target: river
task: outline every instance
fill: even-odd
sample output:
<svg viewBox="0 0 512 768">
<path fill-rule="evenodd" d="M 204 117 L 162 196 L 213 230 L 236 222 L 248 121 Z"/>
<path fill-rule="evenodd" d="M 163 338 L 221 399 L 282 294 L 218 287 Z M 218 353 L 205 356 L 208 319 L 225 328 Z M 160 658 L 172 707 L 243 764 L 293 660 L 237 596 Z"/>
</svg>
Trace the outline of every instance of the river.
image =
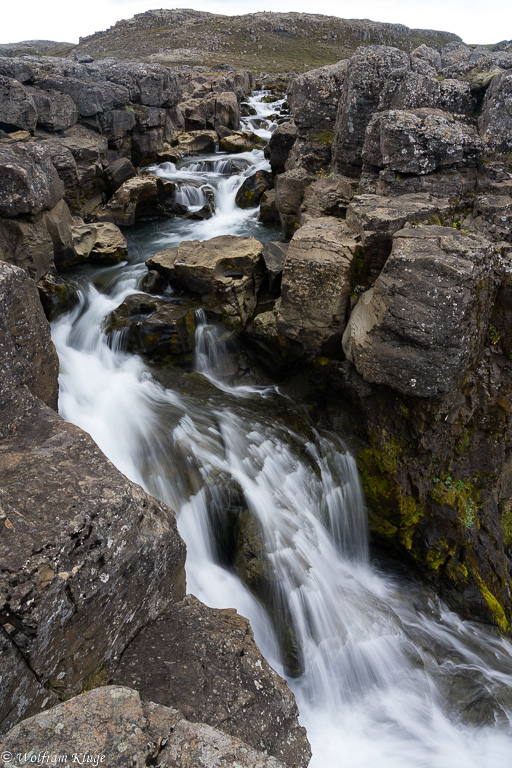
<svg viewBox="0 0 512 768">
<path fill-rule="evenodd" d="M 487 768 L 512 765 L 512 645 L 490 629 L 461 619 L 407 575 L 370 557 L 367 536 L 366 511 L 354 461 L 339 439 L 308 424 L 307 413 L 271 384 L 240 383 L 224 374 L 234 362 L 217 329 L 203 322 L 198 326 L 195 373 L 177 367 L 167 372 L 165 383 L 140 357 L 123 352 L 119 344 L 108 344 L 103 330 L 106 316 L 129 295 L 140 291 L 140 280 L 147 271 L 143 261 L 157 251 L 188 239 L 206 239 L 222 234 L 251 234 L 261 241 L 279 238 L 276 232 L 257 222 L 257 211 L 237 209 L 233 197 L 245 177 L 269 166 L 260 150 L 232 156 L 218 154 L 160 166 L 152 170 L 180 185 L 179 201 L 200 208 L 213 189 L 216 215 L 205 221 L 177 219 L 145 223 L 129 233 L 129 262 L 115 267 L 81 268 L 74 276 L 80 286 L 80 305 L 53 324 L 53 336 L 61 362 L 59 407 L 62 416 L 89 432 L 102 450 L 123 473 L 176 510 L 179 530 L 187 544 L 187 590 L 212 607 L 234 607 L 250 619 L 260 649 L 278 672 L 288 677 L 313 749 L 312 768 Z M 271 607 L 267 611 L 226 564 L 220 543 L 226 527 L 225 512 L 236 496 L 262 528 L 272 588 Z M 267 140 L 280 103 L 266 104 L 258 92 L 250 100 L 258 114 L 243 121 Z M 295 677 L 281 652 L 284 626 L 291 628 Z"/>
</svg>

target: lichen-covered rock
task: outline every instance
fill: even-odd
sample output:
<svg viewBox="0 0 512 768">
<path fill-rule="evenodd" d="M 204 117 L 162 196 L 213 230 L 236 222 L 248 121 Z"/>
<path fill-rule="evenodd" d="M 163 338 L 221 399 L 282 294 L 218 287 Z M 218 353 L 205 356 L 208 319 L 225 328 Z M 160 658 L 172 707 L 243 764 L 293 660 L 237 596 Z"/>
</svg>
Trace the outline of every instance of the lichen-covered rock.
<svg viewBox="0 0 512 768">
<path fill-rule="evenodd" d="M 258 650 L 248 621 L 233 610 L 217 610 L 208 608 L 191 596 L 168 614 L 142 630 L 126 651 L 114 676 L 116 683 L 139 689 L 142 698 L 179 709 L 187 720 L 206 723 L 242 740 L 255 749 L 263 750 L 294 768 L 305 768 L 310 758 L 310 752 L 304 729 L 298 725 L 296 704 L 293 695 L 286 684 L 270 667 Z"/>
<path fill-rule="evenodd" d="M 232 768 L 235 764 L 240 768 L 285 768 L 284 763 L 251 748 L 243 742 L 203 723 L 189 723 L 178 710 L 148 702 L 141 702 L 137 691 L 118 686 L 108 686 L 94 689 L 20 723 L 7 733 L 0 744 L 1 754 L 11 753 L 13 768 L 21 768 L 27 762 L 25 755 L 46 756 L 49 761 L 60 758 L 62 763 L 67 758 L 66 764 L 106 763 L 121 767 L 139 768 L 156 764 L 176 768 Z"/>
<path fill-rule="evenodd" d="M 298 227 L 297 215 L 303 200 L 306 188 L 315 180 L 315 176 L 302 168 L 296 168 L 279 175 L 275 177 L 275 201 L 277 210 L 280 216 L 282 229 L 285 237 L 290 238 Z"/>
<path fill-rule="evenodd" d="M 402 174 L 425 175 L 437 170 L 458 166 L 476 166 L 477 161 L 484 148 L 483 143 L 473 126 L 457 121 L 450 115 L 437 110 L 418 109 L 413 111 L 393 110 L 375 114 L 368 127 L 364 143 L 363 158 L 365 165 L 377 168 L 384 168 Z"/>
<path fill-rule="evenodd" d="M 28 86 L 25 88 L 33 100 L 37 111 L 37 126 L 48 131 L 59 131 L 67 129 L 75 125 L 78 119 L 78 113 L 76 105 L 69 95 L 61 93 L 57 91 L 48 91 Z"/>
<path fill-rule="evenodd" d="M 198 130 L 178 134 L 172 141 L 172 145 L 183 155 L 192 155 L 204 153 L 210 153 L 214 152 L 219 140 L 217 133 L 212 130 Z"/>
<path fill-rule="evenodd" d="M 1 382 L 1 423 L 0 436 L 3 437 L 23 414 L 23 408 L 25 388 L 52 408 L 56 408 L 58 393 L 57 375 L 58 371 L 58 358 L 50 336 L 50 330 L 43 313 L 35 283 L 27 275 L 21 268 L 0 262 L 0 341 L 2 345 Z"/>
<path fill-rule="evenodd" d="M 299 136 L 314 141 L 316 136 L 325 132 L 333 131 L 340 99 L 344 91 L 344 84 L 349 68 L 349 60 L 342 60 L 335 64 L 322 67 L 307 72 L 291 79 L 287 92 L 287 99 L 297 127 Z"/>
<path fill-rule="evenodd" d="M 400 393 L 428 397 L 438 396 L 460 382 L 474 362 L 484 340 L 499 282 L 497 274 L 498 254 L 492 243 L 482 237 L 464 233 L 452 228 L 428 226 L 421 229 L 404 229 L 394 235 L 392 252 L 374 286 L 362 296 L 352 313 L 343 338 L 343 348 L 347 357 L 367 381 L 388 386 Z"/>
<path fill-rule="evenodd" d="M 352 235 L 347 232 L 343 222 L 331 217 L 310 220 L 297 231 L 289 245 L 283 270 L 281 290 L 281 302 L 276 321 L 279 332 L 288 339 L 299 344 L 308 356 L 325 353 L 337 356 L 345 327 L 347 307 L 351 285 L 351 268 L 357 245 Z"/>
<path fill-rule="evenodd" d="M 38 115 L 36 106 L 30 94 L 23 85 L 15 79 L 10 78 L 0 75 L 0 128 L 7 131 L 16 130 L 26 130 L 33 133 L 35 129 Z"/>
<path fill-rule="evenodd" d="M 448 199 L 433 198 L 429 193 L 388 197 L 366 194 L 356 196 L 350 203 L 346 216 L 346 224 L 354 234 L 360 237 L 363 248 L 361 255 L 364 263 L 358 271 L 376 274 L 383 266 L 391 250 L 393 234 L 403 228 L 406 222 L 410 221 L 419 226 L 426 223 L 446 224 L 451 211 L 451 204 Z"/>
<path fill-rule="evenodd" d="M 496 241 L 501 241 L 512 242 L 512 197 L 503 195 L 479 195 L 474 198 L 472 216 L 468 222 L 468 226 L 469 230 L 484 234 Z"/>
<path fill-rule="evenodd" d="M 72 763 L 75 755 L 75 762 L 87 760 L 87 756 L 121 767 L 140 768 L 145 765 L 148 748 L 146 732 L 147 724 L 137 692 L 124 688 L 111 686 L 99 688 L 25 720 L 11 730 L 2 740 L 2 750 L 13 755 L 12 766 L 22 768 L 25 761 L 16 757 L 24 754 L 67 756 L 67 764 Z"/>
<path fill-rule="evenodd" d="M 504 72 L 493 78 L 486 93 L 479 122 L 479 129 L 487 147 L 493 152 L 508 153 L 512 151 L 512 73 Z"/>
<path fill-rule="evenodd" d="M 263 248 L 262 254 L 267 272 L 268 278 L 268 286 L 271 293 L 279 293 L 281 282 L 282 273 L 289 246 L 288 243 L 270 241 L 265 244 Z"/>
<path fill-rule="evenodd" d="M 0 148 L 0 172 L 2 180 L 0 187 L 0 217 L 12 217 L 25 214 L 33 215 L 52 208 L 63 197 L 64 191 L 63 185 L 52 162 L 52 155 L 42 144 L 34 143 L 18 143 L 7 148 Z"/>
<path fill-rule="evenodd" d="M 98 213 L 96 217 L 98 221 L 110 222 L 119 226 L 133 226 L 137 220 L 159 216 L 171 215 L 172 205 L 174 198 L 175 185 L 159 177 L 151 175 L 131 177 L 121 185 L 107 203 Z"/>
<path fill-rule="evenodd" d="M 410 68 L 409 56 L 396 48 L 385 46 L 359 47 L 351 59 L 344 82 L 343 95 L 339 104 L 332 148 L 334 166 L 342 173 L 349 176 L 358 175 L 361 164 L 361 156 L 367 126 L 378 106 L 383 86 L 391 71 L 401 68 Z"/>
<path fill-rule="evenodd" d="M 4 628 L 27 662 L 26 674 L 35 674 L 42 684 L 60 695 L 69 695 L 82 689 L 85 679 L 112 663 L 143 624 L 160 614 L 174 600 L 182 597 L 184 586 L 184 546 L 177 533 L 172 511 L 145 494 L 139 487 L 131 483 L 111 465 L 87 435 L 32 398 L 28 400 L 14 432 L 6 435 L 1 445 L 2 458 L 0 474 L 3 508 L 7 523 L 3 537 L 0 579 L 0 593 L 4 609 Z M 2 658 L 0 674 L 10 676 Z M 15 709 L 18 700 L 15 691 L 9 709 Z"/>
<path fill-rule="evenodd" d="M 226 235 L 203 241 L 182 241 L 179 246 L 156 254 L 145 263 L 148 267 L 157 271 L 168 279 L 170 283 L 196 294 L 207 297 L 221 305 L 227 318 L 231 318 L 235 323 L 245 325 L 253 314 L 256 307 L 258 292 L 264 278 L 264 266 L 262 258 L 262 245 L 252 237 L 239 237 Z"/>
</svg>

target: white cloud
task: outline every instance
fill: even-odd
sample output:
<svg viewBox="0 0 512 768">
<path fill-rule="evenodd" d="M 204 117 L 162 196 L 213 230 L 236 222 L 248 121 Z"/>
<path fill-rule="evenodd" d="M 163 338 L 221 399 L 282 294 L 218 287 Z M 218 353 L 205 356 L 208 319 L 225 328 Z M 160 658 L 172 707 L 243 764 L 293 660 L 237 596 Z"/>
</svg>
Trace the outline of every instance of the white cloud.
<svg viewBox="0 0 512 768">
<path fill-rule="evenodd" d="M 477 0 L 431 0 L 421 3 L 416 0 L 360 0 L 356 3 L 321 0 L 314 4 L 309 0 L 253 0 L 249 7 L 251 12 L 266 10 L 283 11 L 314 12 L 346 18 L 366 18 L 404 24 L 411 27 L 439 29 L 456 33 L 469 43 L 490 43 L 512 38 L 512 3 L 508 0 L 493 0 L 488 5 Z M 13 42 L 30 39 L 44 39 L 77 42 L 78 38 L 107 28 L 119 20 L 155 7 L 173 8 L 180 7 L 233 15 L 241 12 L 239 0 L 132 0 L 89 0 L 83 3 L 73 3 L 71 11 L 69 0 L 24 0 L 23 4 L 10 3 L 3 9 L 0 33 L 0 42 Z"/>
</svg>

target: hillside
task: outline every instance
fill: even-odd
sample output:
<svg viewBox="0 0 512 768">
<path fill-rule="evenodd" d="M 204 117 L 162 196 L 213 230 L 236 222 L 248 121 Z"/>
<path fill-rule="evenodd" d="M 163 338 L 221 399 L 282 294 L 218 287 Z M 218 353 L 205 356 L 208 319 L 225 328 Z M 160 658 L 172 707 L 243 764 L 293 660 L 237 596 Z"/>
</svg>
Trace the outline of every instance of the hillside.
<svg viewBox="0 0 512 768">
<path fill-rule="evenodd" d="M 382 44 L 393 45 L 409 52 L 422 43 L 438 48 L 451 41 L 460 41 L 459 37 L 451 33 L 428 30 L 410 29 L 404 25 L 380 23 L 367 20 L 348 20 L 316 14 L 263 12 L 232 17 L 190 10 L 152 10 L 118 22 L 109 29 L 81 39 L 73 53 L 88 54 L 96 58 L 112 56 L 122 59 L 144 59 L 168 65 L 185 64 L 219 67 L 226 64 L 256 72 L 306 71 L 319 66 L 334 63 L 352 54 L 359 45 Z"/>
</svg>

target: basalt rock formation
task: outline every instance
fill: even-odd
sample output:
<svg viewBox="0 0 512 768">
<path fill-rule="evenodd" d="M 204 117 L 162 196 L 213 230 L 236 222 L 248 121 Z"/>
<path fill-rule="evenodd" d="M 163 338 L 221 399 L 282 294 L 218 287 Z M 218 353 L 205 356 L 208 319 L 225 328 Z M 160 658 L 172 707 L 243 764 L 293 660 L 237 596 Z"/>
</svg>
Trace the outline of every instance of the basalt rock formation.
<svg viewBox="0 0 512 768">
<path fill-rule="evenodd" d="M 116 745 L 116 723 L 136 739 L 129 747 L 126 760 L 142 765 L 163 754 L 176 765 L 200 764 L 209 749 L 228 764 L 235 759 L 245 766 L 306 766 L 311 753 L 289 686 L 266 664 L 255 644 L 247 621 L 233 612 L 226 616 L 195 601 L 185 601 L 184 545 L 176 530 L 174 512 L 129 481 L 109 462 L 86 433 L 64 421 L 56 412 L 58 363 L 42 305 L 49 316 L 74 302 L 73 287 L 60 272 L 80 263 L 110 264 L 126 258 L 126 240 L 116 224 L 129 226 L 142 218 L 187 214 L 187 207 L 174 202 L 175 187 L 154 174 L 136 175 L 138 166 L 215 148 L 221 136 L 238 127 L 240 101 L 252 84 L 248 72 L 177 72 L 155 65 L 80 62 L 30 56 L 0 60 L 2 99 L 0 103 L 0 344 L 2 348 L 0 418 L 1 487 L 0 646 L 0 730 L 8 733 L 2 747 L 22 752 L 33 749 L 35 734 L 43 747 L 64 747 L 67 730 L 52 742 L 44 728 L 64 715 L 74 737 L 94 726 L 95 713 L 107 706 Z M 238 711 L 230 726 L 212 698 L 186 697 L 187 720 L 178 712 L 150 703 L 157 689 L 143 692 L 143 710 L 137 693 L 106 689 L 67 703 L 38 719 L 38 713 L 78 693 L 116 679 L 119 662 L 137 636 L 140 641 L 130 657 L 145 669 L 156 635 L 148 629 L 160 615 L 174 628 L 186 626 L 169 655 L 185 666 L 192 648 L 186 637 L 207 624 L 211 664 L 223 646 L 232 649 L 217 670 L 215 684 Z M 140 325 L 130 324 L 132 350 L 143 346 L 152 359 L 169 354 L 188 355 L 194 340 L 195 317 L 190 305 L 174 313 L 158 298 L 147 312 L 149 297 L 121 309 L 111 319 L 111 334 L 137 315 Z M 213 291 L 224 287 L 229 311 L 252 314 L 264 274 L 260 243 L 251 240 L 249 252 L 241 255 L 253 265 L 238 294 L 211 273 Z M 193 126 L 191 100 L 196 114 L 205 115 L 205 130 L 185 132 Z M 251 729 L 243 730 L 244 708 L 250 699 L 253 713 Z M 37 719 L 15 726 L 21 719 L 34 715 Z"/>
<path fill-rule="evenodd" d="M 507 98 L 512 80 L 512 57 L 509 51 L 466 46 L 455 42 L 436 49 L 422 45 L 410 53 L 386 46 L 361 47 L 350 59 L 300 75 L 289 83 L 288 99 L 298 135 L 275 182 L 275 198 L 284 236 L 292 238 L 284 265 L 282 291 L 275 308 L 274 355 L 284 348 L 308 362 L 314 400 L 321 389 L 326 396 L 334 423 L 347 425 L 366 445 L 358 456 L 374 540 L 412 563 L 464 614 L 480 617 L 509 633 L 512 625 L 512 495 L 509 483 L 511 373 L 509 341 L 512 174 L 512 114 Z M 316 251 L 336 227 L 338 242 L 332 249 L 338 271 L 349 257 L 343 277 L 325 263 L 323 277 L 312 279 L 323 262 L 318 257 L 300 280 L 295 265 L 312 226 L 317 230 Z M 352 404 L 349 416 L 335 401 L 339 398 Z M 322 307 L 331 294 L 338 303 Z"/>
</svg>

